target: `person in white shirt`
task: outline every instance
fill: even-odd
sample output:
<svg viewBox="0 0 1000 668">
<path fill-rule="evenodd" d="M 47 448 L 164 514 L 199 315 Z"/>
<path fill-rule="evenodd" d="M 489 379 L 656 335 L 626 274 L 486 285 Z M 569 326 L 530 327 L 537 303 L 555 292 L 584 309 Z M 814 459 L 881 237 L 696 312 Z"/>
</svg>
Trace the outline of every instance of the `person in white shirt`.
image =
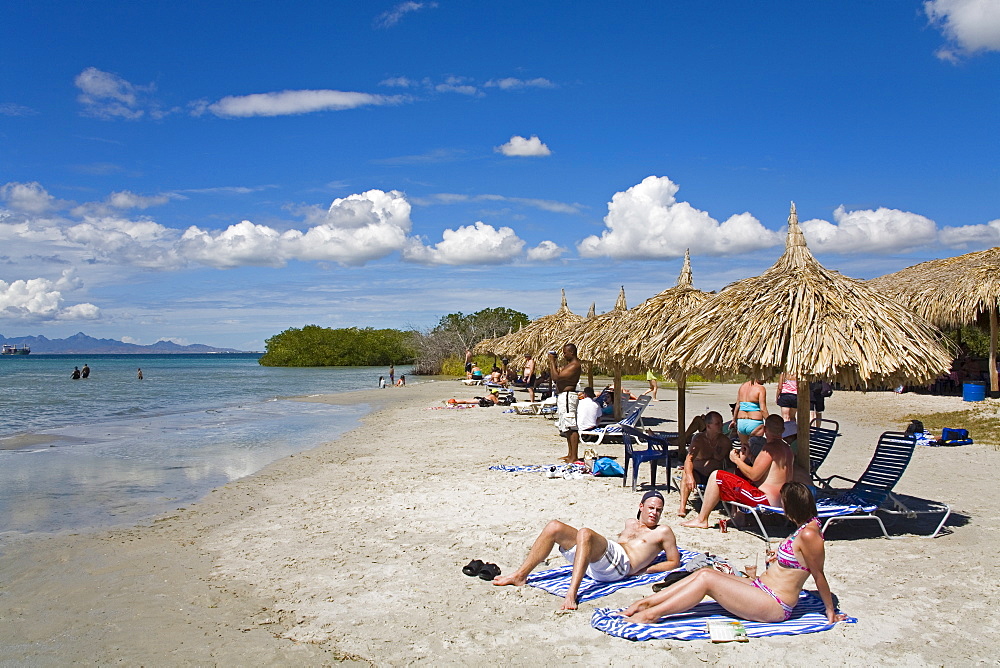
<svg viewBox="0 0 1000 668">
<path fill-rule="evenodd" d="M 577 409 L 577 424 L 580 431 L 593 429 L 597 427 L 602 413 L 601 406 L 595 400 L 595 394 L 592 387 L 586 387 L 580 395 L 580 400 Z"/>
</svg>

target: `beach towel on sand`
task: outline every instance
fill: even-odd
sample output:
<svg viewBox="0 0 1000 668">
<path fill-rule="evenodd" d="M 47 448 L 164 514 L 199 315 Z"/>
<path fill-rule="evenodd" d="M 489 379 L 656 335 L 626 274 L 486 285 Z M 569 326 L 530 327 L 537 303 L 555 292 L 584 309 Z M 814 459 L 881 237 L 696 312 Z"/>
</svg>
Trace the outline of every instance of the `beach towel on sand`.
<svg viewBox="0 0 1000 668">
<path fill-rule="evenodd" d="M 584 602 L 605 596 L 620 589 L 654 584 L 663 580 L 669 572 L 660 572 L 642 574 L 611 582 L 599 582 L 585 575 L 578 590 L 577 601 Z M 572 571 L 572 565 L 568 564 L 564 566 L 531 574 L 527 579 L 527 583 L 557 596 L 564 597 L 569 588 Z M 702 553 L 684 549 L 679 549 L 681 557 L 682 566 L 676 570 L 683 570 L 683 564 Z M 652 563 L 658 563 L 665 560 L 665 556 L 662 552 Z"/>
<path fill-rule="evenodd" d="M 655 624 L 638 624 L 618 615 L 622 609 L 598 608 L 592 614 L 591 623 L 593 627 L 610 635 L 630 640 L 670 639 L 681 640 L 709 640 L 709 635 L 706 630 L 706 623 L 710 620 L 725 621 L 741 621 L 749 637 L 758 637 L 812 633 L 829 630 L 836 626 L 828 621 L 822 601 L 813 591 L 802 591 L 790 619 L 779 623 L 765 623 L 740 620 L 714 601 L 704 601 L 685 613 L 671 616 Z M 857 619 L 849 617 L 844 622 L 856 623 Z"/>
</svg>

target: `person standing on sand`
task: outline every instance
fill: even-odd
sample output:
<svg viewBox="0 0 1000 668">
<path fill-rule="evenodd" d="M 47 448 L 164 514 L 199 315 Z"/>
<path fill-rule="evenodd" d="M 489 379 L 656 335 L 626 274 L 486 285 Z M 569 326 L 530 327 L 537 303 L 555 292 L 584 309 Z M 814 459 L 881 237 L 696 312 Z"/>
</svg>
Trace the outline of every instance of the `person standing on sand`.
<svg viewBox="0 0 1000 668">
<path fill-rule="evenodd" d="M 473 357 L 471 349 L 467 348 L 465 352 L 465 364 L 466 378 L 471 379 L 472 370 L 473 362 Z"/>
<path fill-rule="evenodd" d="M 653 401 L 657 400 L 658 384 L 657 378 L 653 371 L 651 369 L 647 370 L 646 379 L 649 384 L 649 390 L 641 394 L 651 394 Z"/>
<path fill-rule="evenodd" d="M 142 368 L 138 368 L 137 373 L 137 379 L 141 381 L 142 379 L 143 381 L 143 373 L 141 369 Z"/>
<path fill-rule="evenodd" d="M 720 501 L 733 501 L 751 506 L 763 504 L 781 507 L 781 490 L 784 484 L 793 480 L 794 468 L 794 456 L 790 447 L 782 438 L 784 423 L 779 415 L 773 414 L 766 417 L 764 429 L 766 443 L 751 465 L 747 463 L 745 454 L 730 450 L 729 459 L 737 468 L 739 475 L 717 470 L 710 475 L 706 483 L 701 511 L 695 519 L 680 525 L 685 527 L 707 529 L 709 515 Z"/>
<path fill-rule="evenodd" d="M 556 384 L 557 396 L 557 426 L 561 436 L 567 439 L 568 453 L 562 460 L 568 463 L 578 461 L 579 434 L 576 417 L 576 413 L 579 399 L 576 388 L 581 374 L 581 364 L 577 356 L 577 349 L 574 343 L 566 343 L 563 348 L 563 354 L 566 364 L 560 368 L 556 366 L 557 356 L 556 351 L 549 351 L 548 356 L 548 364 L 550 376 Z"/>
<path fill-rule="evenodd" d="M 82 368 L 81 372 L 81 376 L 83 379 L 87 379 L 89 377 L 90 373 L 90 368 L 86 363 Z"/>
<path fill-rule="evenodd" d="M 395 373 L 394 364 L 390 364 L 389 375 L 389 382 L 390 386 L 394 385 L 395 381 L 394 377 Z"/>
<path fill-rule="evenodd" d="M 669 526 L 658 526 L 664 506 L 663 496 L 655 490 L 643 494 L 636 520 L 626 520 L 624 529 L 615 543 L 588 528 L 577 529 L 558 520 L 550 521 L 535 541 L 522 565 L 512 575 L 494 578 L 493 584 L 497 586 L 522 586 L 533 569 L 548 557 L 554 546 L 558 545 L 561 553 L 573 566 L 570 585 L 560 609 L 565 610 L 577 610 L 576 596 L 584 575 L 602 582 L 613 582 L 644 572 L 665 572 L 677 568 L 681 561 L 674 534 Z M 649 565 L 662 550 L 666 556 L 666 561 Z"/>
<path fill-rule="evenodd" d="M 747 446 L 750 436 L 759 436 L 763 434 L 763 423 L 768 414 L 766 406 L 766 390 L 761 381 L 755 378 L 751 378 L 740 386 L 733 414 L 733 425 L 736 429 L 742 446 Z"/>
<path fill-rule="evenodd" d="M 535 373 L 535 362 L 531 354 L 525 354 L 525 363 L 523 368 L 522 379 L 527 387 L 529 394 L 529 401 L 534 402 L 534 386 L 537 380 Z"/>
</svg>

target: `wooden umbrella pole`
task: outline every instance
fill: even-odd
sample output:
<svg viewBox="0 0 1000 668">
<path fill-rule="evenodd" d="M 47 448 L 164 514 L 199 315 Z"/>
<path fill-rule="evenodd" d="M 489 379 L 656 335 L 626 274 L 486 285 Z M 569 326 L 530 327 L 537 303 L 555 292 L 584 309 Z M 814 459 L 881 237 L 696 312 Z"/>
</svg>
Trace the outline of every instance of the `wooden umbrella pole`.
<svg viewBox="0 0 1000 668">
<path fill-rule="evenodd" d="M 992 393 L 998 392 L 998 382 L 997 359 L 998 327 L 996 303 L 990 307 L 990 338 L 989 359 L 990 389 Z"/>
<path fill-rule="evenodd" d="M 806 471 L 810 470 L 809 442 L 810 410 L 810 382 L 800 376 L 797 376 L 797 449 L 796 460 L 800 467 L 804 467 Z"/>
<path fill-rule="evenodd" d="M 614 411 L 613 415 L 616 422 L 622 419 L 622 380 L 620 367 L 615 367 L 614 374 L 614 394 L 615 392 Z"/>
<path fill-rule="evenodd" d="M 678 440 L 679 454 L 680 459 L 686 457 L 686 444 L 683 440 L 686 433 L 686 374 L 682 373 L 677 378 L 677 429 L 679 436 Z"/>
<path fill-rule="evenodd" d="M 594 382 L 593 363 L 591 362 L 587 364 L 588 380 L 588 384 L 592 389 L 594 386 Z"/>
</svg>

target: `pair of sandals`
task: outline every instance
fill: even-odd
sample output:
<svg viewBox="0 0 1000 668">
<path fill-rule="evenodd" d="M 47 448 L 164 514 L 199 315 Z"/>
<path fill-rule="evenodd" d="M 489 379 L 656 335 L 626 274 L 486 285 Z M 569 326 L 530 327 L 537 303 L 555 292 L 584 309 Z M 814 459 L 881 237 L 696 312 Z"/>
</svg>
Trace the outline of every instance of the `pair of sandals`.
<svg viewBox="0 0 1000 668">
<path fill-rule="evenodd" d="M 462 570 L 465 575 L 472 577 L 478 577 L 485 581 L 491 581 L 501 574 L 501 570 L 496 564 L 490 563 L 486 563 L 477 559 L 472 559 Z"/>
</svg>

